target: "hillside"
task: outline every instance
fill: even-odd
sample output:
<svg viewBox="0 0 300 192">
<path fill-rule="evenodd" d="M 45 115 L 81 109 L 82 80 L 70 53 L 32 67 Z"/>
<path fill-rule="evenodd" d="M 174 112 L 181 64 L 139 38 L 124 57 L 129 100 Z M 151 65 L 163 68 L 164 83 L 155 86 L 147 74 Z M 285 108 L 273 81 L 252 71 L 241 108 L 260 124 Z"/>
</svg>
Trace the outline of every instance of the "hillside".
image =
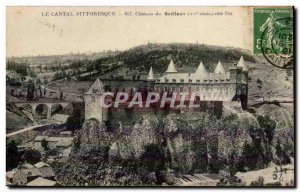
<svg viewBox="0 0 300 192">
<path fill-rule="evenodd" d="M 140 75 L 142 77 L 147 74 L 152 65 L 155 74 L 160 74 L 165 71 L 171 59 L 173 59 L 179 72 L 194 72 L 202 60 L 208 71 L 213 71 L 219 60 L 221 60 L 225 68 L 226 69 L 234 63 L 236 63 L 242 55 L 246 61 L 255 62 L 255 59 L 244 50 L 236 48 L 213 46 L 201 44 L 172 43 L 170 44 L 153 44 L 141 45 L 119 53 L 117 54 L 97 59 L 89 63 L 89 69 L 93 69 L 99 72 L 97 75 L 101 75 L 105 78 L 120 77 L 125 79 L 132 78 L 132 75 Z"/>
<path fill-rule="evenodd" d="M 234 48 L 227 48 L 216 46 L 212 46 L 201 44 L 193 44 L 176 43 L 172 44 L 151 44 L 139 46 L 135 47 L 117 55 L 121 61 L 123 59 L 124 65 L 131 69 L 142 70 L 146 68 L 147 72 L 151 65 L 154 70 L 160 73 L 163 72 L 169 63 L 170 59 L 173 59 L 178 66 L 178 67 L 182 67 L 182 66 L 195 69 L 199 64 L 201 60 L 206 64 L 209 70 L 211 64 L 216 65 L 219 60 L 225 63 L 230 62 L 237 62 L 239 58 L 243 55 L 246 61 L 255 62 L 253 58 L 244 51 L 240 49 Z"/>
<path fill-rule="evenodd" d="M 201 60 L 208 71 L 212 72 L 220 59 L 226 71 L 227 69 L 239 60 L 240 56 L 243 56 L 248 67 L 249 71 L 249 103 L 261 102 L 263 98 L 267 101 L 272 101 L 276 100 L 293 102 L 293 80 L 292 71 L 289 71 L 277 68 L 266 62 L 263 57 L 252 56 L 246 51 L 241 49 L 195 44 L 173 43 L 175 44 L 151 44 L 138 46 L 114 55 L 104 57 L 82 64 L 87 64 L 87 70 L 93 70 L 94 74 L 84 73 L 87 75 L 76 76 L 80 82 L 69 81 L 61 82 L 59 86 L 67 90 L 71 87 L 73 92 L 75 86 L 79 89 L 83 89 L 90 86 L 93 81 L 97 78 L 101 79 L 105 85 L 109 85 L 114 88 L 123 88 L 128 89 L 133 86 L 132 80 L 145 80 L 151 66 L 153 67 L 154 76 L 159 78 L 166 69 L 171 59 L 174 60 L 176 67 L 179 72 L 187 72 L 194 73 Z M 125 84 L 123 80 L 129 80 Z M 111 80 L 119 80 L 117 81 L 110 81 Z M 110 80 L 104 81 L 104 79 Z"/>
<path fill-rule="evenodd" d="M 294 143 L 292 135 L 293 131 L 292 127 L 293 119 L 286 119 L 286 124 L 282 124 L 282 118 L 269 117 L 265 108 L 272 108 L 274 113 L 280 113 L 290 116 L 290 112 L 279 107 L 270 105 L 257 108 L 253 114 L 242 110 L 236 106 L 229 105 L 224 108 L 224 113 L 220 120 L 208 113 L 202 112 L 186 112 L 181 114 L 171 113 L 164 115 L 156 115 L 150 114 L 142 115 L 128 127 L 121 124 L 110 127 L 93 119 L 87 120 L 84 124 L 82 129 L 76 134 L 71 155 L 66 164 L 56 167 L 58 182 L 63 185 L 107 186 L 140 185 L 185 185 L 177 177 L 201 176 L 212 176 L 216 174 L 223 175 L 219 172 L 230 172 L 232 175 L 237 172 L 246 173 L 250 171 L 266 168 L 272 163 L 285 165 L 291 163 L 291 159 L 294 155 L 293 148 Z M 195 180 L 200 184 L 206 181 Z M 292 177 L 286 182 L 293 182 Z M 268 183 L 274 185 L 273 181 Z"/>
</svg>

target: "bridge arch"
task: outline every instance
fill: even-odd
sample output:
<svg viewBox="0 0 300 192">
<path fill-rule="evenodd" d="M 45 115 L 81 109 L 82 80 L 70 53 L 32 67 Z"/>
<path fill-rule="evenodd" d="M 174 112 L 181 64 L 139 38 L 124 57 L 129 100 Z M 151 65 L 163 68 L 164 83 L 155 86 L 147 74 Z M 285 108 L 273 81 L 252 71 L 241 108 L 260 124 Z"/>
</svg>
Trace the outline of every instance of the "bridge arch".
<svg viewBox="0 0 300 192">
<path fill-rule="evenodd" d="M 41 103 L 39 104 L 37 104 L 34 109 L 34 114 L 43 118 L 44 119 L 49 119 L 51 116 L 51 106 L 46 105 L 48 104 Z"/>
<path fill-rule="evenodd" d="M 52 104 L 51 109 L 51 116 L 52 116 L 60 112 L 64 109 L 64 106 L 63 105 L 59 103 L 54 103 L 56 104 Z"/>
</svg>

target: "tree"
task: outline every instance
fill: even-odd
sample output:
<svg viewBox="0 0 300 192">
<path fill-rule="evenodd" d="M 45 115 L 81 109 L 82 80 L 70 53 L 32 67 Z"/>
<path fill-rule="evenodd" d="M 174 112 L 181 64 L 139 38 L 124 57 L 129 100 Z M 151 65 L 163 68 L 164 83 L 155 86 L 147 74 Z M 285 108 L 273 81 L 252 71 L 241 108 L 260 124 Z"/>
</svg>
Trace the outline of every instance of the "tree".
<svg viewBox="0 0 300 192">
<path fill-rule="evenodd" d="M 276 122 L 273 120 L 268 116 L 258 116 L 257 120 L 258 120 L 260 126 L 264 131 L 266 135 L 267 139 L 267 142 L 270 146 L 272 141 L 273 140 L 274 132 L 274 131 L 276 127 Z"/>
<path fill-rule="evenodd" d="M 63 98 L 63 93 L 64 92 L 60 91 L 60 100 L 64 99 Z"/>
<path fill-rule="evenodd" d="M 164 156 L 163 149 L 160 145 L 154 144 L 150 144 L 145 146 L 145 151 L 142 156 L 141 158 L 143 165 L 146 169 L 150 171 L 154 171 L 163 170 L 165 167 L 164 160 Z"/>
<path fill-rule="evenodd" d="M 83 116 L 82 116 L 80 111 L 78 109 L 74 109 L 74 111 L 68 118 L 66 124 L 67 129 L 72 130 L 78 129 L 81 128 L 84 121 L 84 120 Z"/>
<path fill-rule="evenodd" d="M 233 150 L 230 155 L 229 160 L 229 171 L 231 176 L 234 176 L 237 170 L 237 168 L 236 155 L 235 150 Z"/>
<path fill-rule="evenodd" d="M 27 162 L 31 164 L 34 164 L 40 161 L 41 159 L 41 153 L 39 151 L 31 149 L 27 149 L 29 150 L 26 150 L 23 152 L 22 159 L 23 162 Z"/>
<path fill-rule="evenodd" d="M 276 154 L 278 157 L 280 161 L 279 163 L 282 164 L 287 164 L 291 162 L 289 157 L 286 152 L 286 151 L 283 150 L 281 146 L 281 143 L 279 138 L 277 138 L 277 143 L 275 147 L 276 153 Z"/>
<path fill-rule="evenodd" d="M 246 141 L 243 146 L 242 155 L 242 157 L 241 168 L 245 168 L 246 167 L 250 169 L 250 170 L 255 168 L 255 163 L 256 165 L 255 159 L 255 155 L 253 149 L 253 147 Z"/>
<path fill-rule="evenodd" d="M 7 165 L 6 169 L 9 170 L 15 168 L 19 164 L 20 158 L 20 157 L 17 145 L 15 141 L 13 140 L 11 140 L 8 144 L 7 142 L 6 149 L 6 167 Z"/>
<path fill-rule="evenodd" d="M 41 142 L 41 146 L 43 147 L 44 151 L 47 151 L 49 149 L 48 144 L 48 142 L 44 137 Z"/>
<path fill-rule="evenodd" d="M 258 84 L 262 85 L 262 81 L 259 79 L 257 79 L 257 84 Z"/>
</svg>

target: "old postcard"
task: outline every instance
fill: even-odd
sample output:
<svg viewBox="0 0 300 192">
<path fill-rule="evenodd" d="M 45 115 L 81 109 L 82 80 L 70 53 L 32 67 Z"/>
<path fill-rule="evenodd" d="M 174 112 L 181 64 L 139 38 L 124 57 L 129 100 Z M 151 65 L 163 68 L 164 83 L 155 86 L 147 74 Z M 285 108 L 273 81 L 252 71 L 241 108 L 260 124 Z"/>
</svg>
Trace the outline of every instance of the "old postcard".
<svg viewBox="0 0 300 192">
<path fill-rule="evenodd" d="M 7 186 L 73 186 L 98 187 L 105 186 L 214 187 L 295 187 L 295 159 L 294 44 L 294 7 L 101 7 L 25 7 L 11 6 L 6 8 L 6 177 Z"/>
</svg>

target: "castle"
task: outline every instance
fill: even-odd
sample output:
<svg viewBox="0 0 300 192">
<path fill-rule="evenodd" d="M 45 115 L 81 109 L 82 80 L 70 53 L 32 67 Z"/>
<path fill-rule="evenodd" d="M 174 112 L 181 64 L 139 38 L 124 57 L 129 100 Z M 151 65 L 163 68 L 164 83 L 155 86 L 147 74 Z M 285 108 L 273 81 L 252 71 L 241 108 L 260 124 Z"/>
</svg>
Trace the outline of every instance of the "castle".
<svg viewBox="0 0 300 192">
<path fill-rule="evenodd" d="M 152 67 L 151 67 L 145 84 L 148 89 L 159 93 L 164 92 L 191 92 L 189 93 L 196 92 L 199 97 L 199 102 L 208 102 L 215 103 L 213 102 L 235 101 L 240 102 L 243 109 L 247 109 L 248 81 L 248 68 L 242 56 L 238 63 L 231 66 L 227 72 L 225 70 L 221 62 L 219 61 L 214 71 L 215 72 L 208 72 L 201 61 L 195 73 L 184 73 L 178 72 L 172 59 L 167 69 L 162 77 L 155 78 Z M 105 92 L 104 87 L 101 81 L 98 78 L 93 84 L 89 90 L 84 96 L 85 108 L 85 120 L 94 118 L 101 122 L 106 121 L 106 112 L 101 103 L 101 97 Z"/>
<path fill-rule="evenodd" d="M 160 91 L 183 92 L 195 92 L 200 96 L 200 101 L 239 101 L 243 102 L 247 100 L 248 90 L 248 68 L 242 56 L 237 65 L 235 64 L 229 68 L 229 72 L 226 72 L 221 62 L 219 61 L 214 71 L 215 72 L 207 72 L 207 71 L 203 63 L 201 61 L 195 73 L 184 73 L 178 72 L 172 59 L 168 67 L 163 76 L 156 78 L 154 76 L 152 66 L 150 69 L 147 79 L 150 87 L 154 90 L 160 92 Z"/>
</svg>

